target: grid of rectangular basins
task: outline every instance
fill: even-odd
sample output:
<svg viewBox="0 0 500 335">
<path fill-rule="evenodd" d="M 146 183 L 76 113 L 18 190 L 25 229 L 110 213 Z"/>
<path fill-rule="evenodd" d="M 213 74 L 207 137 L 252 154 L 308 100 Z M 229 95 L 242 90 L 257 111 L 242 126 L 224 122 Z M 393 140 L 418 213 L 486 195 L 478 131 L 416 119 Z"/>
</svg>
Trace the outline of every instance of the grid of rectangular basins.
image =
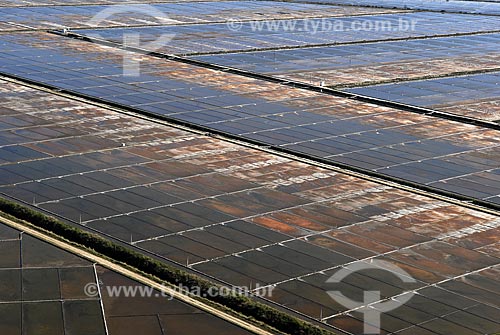
<svg viewBox="0 0 500 335">
<path fill-rule="evenodd" d="M 340 289 L 356 298 L 365 289 L 381 283 L 383 297 L 395 296 L 408 289 L 417 289 L 421 294 L 408 305 L 411 312 L 384 316 L 383 329 L 389 332 L 412 327 L 410 317 L 423 317 L 420 328 L 440 329 L 442 322 L 464 332 L 498 329 L 497 269 L 500 263 L 499 222 L 497 217 L 361 179 L 195 134 L 101 109 L 4 82 L 2 86 L 10 98 L 9 106 L 2 104 L 4 151 L 13 153 L 0 168 L 16 167 L 10 180 L 2 173 L 2 193 L 151 251 L 156 254 L 203 271 L 235 285 L 250 286 L 277 285 L 270 299 L 314 317 L 322 316 L 326 322 L 354 331 L 362 324 L 358 314 L 338 315 L 346 310 L 327 295 L 327 291 Z M 325 283 L 327 279 L 342 267 L 358 260 L 383 259 L 407 271 L 417 281 L 409 287 L 390 274 L 382 272 L 360 273 L 339 286 Z M 16 141 L 15 134 L 31 137 L 28 143 L 5 147 L 6 142 Z M 445 307 L 432 311 L 420 307 L 422 299 L 433 305 Z M 40 100 L 45 102 L 48 110 L 38 111 Z M 465 324 L 465 320 L 478 320 L 483 322 Z"/>
</svg>

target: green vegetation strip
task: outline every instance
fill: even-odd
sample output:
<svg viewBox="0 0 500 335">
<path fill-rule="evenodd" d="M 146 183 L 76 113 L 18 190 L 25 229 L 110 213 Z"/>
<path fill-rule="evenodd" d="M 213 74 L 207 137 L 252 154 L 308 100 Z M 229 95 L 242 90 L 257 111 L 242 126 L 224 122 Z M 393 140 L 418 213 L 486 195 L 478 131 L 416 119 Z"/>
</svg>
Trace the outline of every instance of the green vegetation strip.
<svg viewBox="0 0 500 335">
<path fill-rule="evenodd" d="M 213 296 L 209 294 L 211 288 L 221 286 L 192 274 L 187 273 L 179 269 L 172 267 L 152 258 L 114 243 L 97 235 L 81 230 L 54 218 L 45 215 L 22 205 L 0 198 L 0 211 L 13 216 L 18 219 L 26 221 L 38 227 L 51 232 L 63 238 L 93 250 L 116 261 L 119 261 L 174 285 L 195 289 L 199 288 L 202 298 L 205 294 L 208 299 L 272 327 L 284 333 L 295 335 L 334 335 L 330 331 L 318 327 L 266 305 L 255 301 L 250 298 L 240 295 L 219 295 Z"/>
</svg>

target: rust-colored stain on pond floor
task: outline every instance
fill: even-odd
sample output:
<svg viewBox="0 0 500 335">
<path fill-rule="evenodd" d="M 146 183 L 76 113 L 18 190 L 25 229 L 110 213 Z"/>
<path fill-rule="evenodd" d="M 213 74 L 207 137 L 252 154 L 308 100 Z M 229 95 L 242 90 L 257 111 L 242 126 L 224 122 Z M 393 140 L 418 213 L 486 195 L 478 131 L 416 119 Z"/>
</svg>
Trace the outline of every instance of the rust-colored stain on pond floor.
<svg viewBox="0 0 500 335">
<path fill-rule="evenodd" d="M 58 214 L 72 221 L 108 234 L 161 256 L 190 266 L 234 285 L 245 286 L 253 285 L 276 286 L 270 299 L 316 318 L 321 314 L 325 322 L 356 333 L 362 319 L 359 313 L 343 314 L 347 309 L 328 296 L 327 291 L 337 287 L 326 280 L 338 270 L 357 261 L 383 260 L 402 268 L 417 281 L 408 288 L 390 273 L 362 271 L 342 284 L 342 289 L 355 295 L 381 284 L 383 297 L 397 297 L 408 289 L 415 290 L 418 298 L 446 306 L 443 310 L 426 310 L 425 304 L 405 305 L 410 312 L 399 315 L 397 309 L 386 316 L 400 321 L 382 320 L 383 330 L 389 332 L 414 327 L 432 330 L 445 322 L 464 333 L 498 329 L 498 289 L 500 221 L 498 217 L 392 187 L 252 149 L 69 100 L 3 81 L 3 96 L 8 96 L 8 103 L 2 103 L 2 153 L 1 173 L 2 194 Z M 412 326 L 412 317 L 423 317 L 417 326 Z M 155 315 L 131 321 L 142 323 Z M 42 110 L 36 108 L 42 100 L 47 108 Z M 456 305 L 457 298 L 468 304 Z M 489 313 L 478 315 L 483 309 Z"/>
</svg>

